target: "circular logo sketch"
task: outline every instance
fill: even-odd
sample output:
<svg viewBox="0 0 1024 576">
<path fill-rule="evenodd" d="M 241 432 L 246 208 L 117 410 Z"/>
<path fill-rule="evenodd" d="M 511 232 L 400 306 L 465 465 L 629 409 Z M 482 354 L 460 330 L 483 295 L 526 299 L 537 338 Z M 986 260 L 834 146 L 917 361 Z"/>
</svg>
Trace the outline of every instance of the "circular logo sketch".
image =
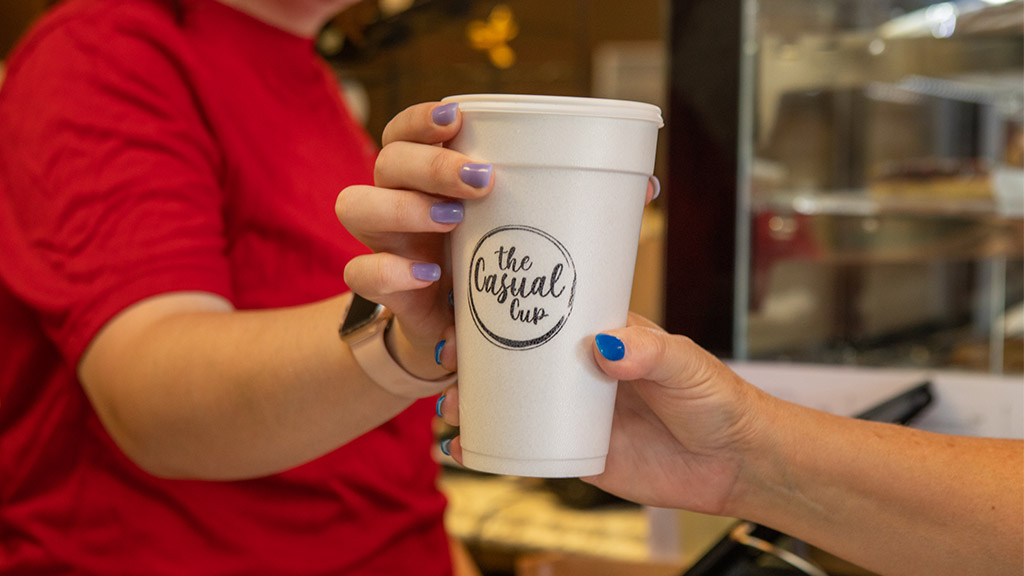
<svg viewBox="0 0 1024 576">
<path fill-rule="evenodd" d="M 469 305 L 476 326 L 490 342 L 507 349 L 529 349 L 543 345 L 559 332 L 572 311 L 576 285 L 576 270 L 570 254 L 560 242 L 548 233 L 533 227 L 514 225 L 498 227 L 484 235 L 473 250 L 469 278 Z"/>
</svg>

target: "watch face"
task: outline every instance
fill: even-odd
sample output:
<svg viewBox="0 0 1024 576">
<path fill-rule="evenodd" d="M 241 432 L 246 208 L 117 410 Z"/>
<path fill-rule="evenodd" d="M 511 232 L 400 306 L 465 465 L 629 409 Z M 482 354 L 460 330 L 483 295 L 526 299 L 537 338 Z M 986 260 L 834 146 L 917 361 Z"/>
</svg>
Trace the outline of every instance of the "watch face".
<svg viewBox="0 0 1024 576">
<path fill-rule="evenodd" d="M 358 295 L 354 295 L 353 299 L 345 318 L 341 330 L 342 337 L 349 335 L 370 323 L 378 317 L 383 307 L 381 305 L 366 299 Z"/>
</svg>

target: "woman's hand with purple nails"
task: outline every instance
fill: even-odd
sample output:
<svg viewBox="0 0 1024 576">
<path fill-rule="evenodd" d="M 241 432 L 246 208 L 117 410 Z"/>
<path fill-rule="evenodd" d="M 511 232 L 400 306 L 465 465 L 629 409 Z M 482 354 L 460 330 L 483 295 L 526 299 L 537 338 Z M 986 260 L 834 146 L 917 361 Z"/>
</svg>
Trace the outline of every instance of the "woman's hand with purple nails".
<svg viewBox="0 0 1024 576">
<path fill-rule="evenodd" d="M 489 193 L 493 184 L 492 167 L 481 160 L 469 157 L 441 146 L 456 135 L 461 127 L 461 117 L 456 104 L 425 103 L 410 107 L 394 117 L 384 130 L 381 150 L 376 161 L 373 185 L 350 186 L 337 197 L 336 212 L 342 224 L 374 253 L 353 259 L 344 270 L 345 281 L 352 291 L 388 307 L 395 313 L 396 320 L 388 336 L 394 357 L 411 373 L 428 379 L 443 376 L 443 370 L 434 359 L 435 346 L 453 323 L 452 310 L 446 299 L 452 285 L 443 239 L 462 219 L 462 200 L 481 197 Z"/>
</svg>

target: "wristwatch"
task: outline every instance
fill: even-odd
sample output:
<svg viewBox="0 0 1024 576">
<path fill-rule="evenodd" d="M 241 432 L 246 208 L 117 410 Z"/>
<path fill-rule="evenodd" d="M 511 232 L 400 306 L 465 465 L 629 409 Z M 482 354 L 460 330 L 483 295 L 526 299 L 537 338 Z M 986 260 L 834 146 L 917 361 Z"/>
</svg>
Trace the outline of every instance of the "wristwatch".
<svg viewBox="0 0 1024 576">
<path fill-rule="evenodd" d="M 425 397 L 455 382 L 458 374 L 453 374 L 434 380 L 421 379 L 411 374 L 398 364 L 387 348 L 385 341 L 385 336 L 393 320 L 393 313 L 384 306 L 354 294 L 339 332 L 343 341 L 347 343 L 360 367 L 373 381 L 386 390 L 396 395 L 413 398 Z"/>
</svg>

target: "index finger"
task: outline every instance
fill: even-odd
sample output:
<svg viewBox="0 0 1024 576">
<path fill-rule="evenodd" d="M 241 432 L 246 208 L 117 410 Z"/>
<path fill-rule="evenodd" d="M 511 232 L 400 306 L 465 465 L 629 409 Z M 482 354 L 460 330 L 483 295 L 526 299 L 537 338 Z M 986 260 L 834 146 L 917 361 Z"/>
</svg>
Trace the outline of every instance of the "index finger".
<svg viewBox="0 0 1024 576">
<path fill-rule="evenodd" d="M 382 146 L 386 146 L 390 143 L 398 141 L 404 141 L 428 144 L 438 144 L 448 141 L 456 135 L 461 127 L 462 116 L 458 111 L 458 103 L 449 103 L 429 102 L 414 105 L 407 108 L 394 117 L 386 126 L 382 135 Z"/>
</svg>

